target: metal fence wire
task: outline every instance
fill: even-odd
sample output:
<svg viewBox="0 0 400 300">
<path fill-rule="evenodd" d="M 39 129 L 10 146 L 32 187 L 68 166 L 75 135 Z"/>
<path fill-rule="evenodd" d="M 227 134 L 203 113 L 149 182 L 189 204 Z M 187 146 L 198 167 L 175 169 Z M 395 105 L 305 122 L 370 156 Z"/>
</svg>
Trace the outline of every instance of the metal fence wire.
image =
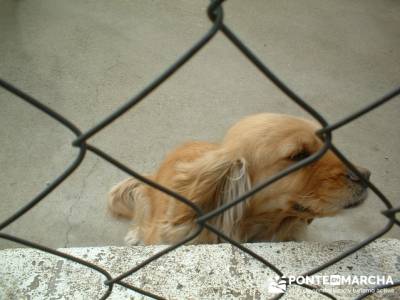
<svg viewBox="0 0 400 300">
<path fill-rule="evenodd" d="M 393 99 L 400 94 L 400 86 L 382 97 L 335 123 L 329 124 L 324 117 L 285 84 L 265 65 L 256 56 L 236 35 L 223 21 L 223 13 L 222 0 L 213 0 L 208 7 L 207 14 L 212 23 L 211 28 L 184 54 L 158 77 L 137 94 L 95 126 L 84 132 L 63 116 L 6 81 L 0 79 L 0 86 L 38 109 L 66 127 L 77 136 L 72 145 L 79 148 L 79 153 L 73 162 L 41 192 L 23 207 L 0 224 L 0 231 L 20 218 L 53 191 L 76 170 L 83 160 L 88 150 L 121 170 L 172 197 L 184 203 L 193 209 L 197 215 L 198 230 L 190 236 L 177 244 L 168 247 L 135 266 L 128 271 L 114 278 L 104 269 L 94 264 L 84 260 L 15 236 L 0 232 L 0 238 L 8 240 L 52 254 L 77 263 L 92 269 L 105 276 L 104 287 L 105 291 L 101 299 L 109 298 L 115 284 L 122 286 L 154 299 L 164 299 L 164 298 L 127 283 L 123 280 L 155 260 L 192 240 L 206 228 L 216 234 L 223 240 L 238 248 L 271 269 L 281 278 L 286 279 L 280 269 L 249 249 L 228 237 L 208 223 L 210 219 L 239 203 L 285 176 L 321 158 L 326 151 L 330 150 L 376 194 L 386 207 L 381 213 L 387 217 L 387 224 L 381 229 L 363 241 L 334 258 L 306 272 L 301 276 L 310 276 L 319 272 L 347 257 L 388 232 L 395 224 L 400 226 L 400 220 L 396 218 L 396 213 L 400 213 L 400 207 L 393 208 L 392 204 L 379 189 L 367 179 L 363 177 L 342 153 L 331 142 L 332 132 L 362 116 L 372 110 Z M 322 127 L 316 134 L 324 142 L 323 146 L 317 153 L 294 164 L 264 181 L 245 194 L 227 204 L 221 206 L 211 212 L 205 213 L 188 199 L 146 178 L 115 159 L 100 149 L 89 144 L 89 139 L 141 101 L 171 76 L 213 38 L 218 31 L 222 32 L 261 73 L 275 84 L 289 99 L 297 104 L 319 122 Z M 384 288 L 390 288 L 400 285 L 400 280 L 388 285 L 378 285 L 355 298 L 362 299 Z M 330 299 L 337 299 L 334 295 L 320 290 L 310 285 L 293 282 L 295 284 L 314 291 Z M 280 299 L 286 292 L 282 292 L 272 299 Z"/>
</svg>

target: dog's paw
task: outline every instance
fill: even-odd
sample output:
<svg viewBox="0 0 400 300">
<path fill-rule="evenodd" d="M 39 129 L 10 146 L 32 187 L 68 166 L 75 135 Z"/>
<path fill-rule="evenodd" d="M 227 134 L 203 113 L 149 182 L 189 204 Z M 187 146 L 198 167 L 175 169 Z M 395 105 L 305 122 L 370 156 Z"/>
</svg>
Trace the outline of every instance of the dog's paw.
<svg viewBox="0 0 400 300">
<path fill-rule="evenodd" d="M 142 244 L 140 238 L 139 239 L 139 234 L 138 229 L 135 228 L 130 230 L 125 237 L 125 243 L 129 246 L 134 246 Z"/>
</svg>

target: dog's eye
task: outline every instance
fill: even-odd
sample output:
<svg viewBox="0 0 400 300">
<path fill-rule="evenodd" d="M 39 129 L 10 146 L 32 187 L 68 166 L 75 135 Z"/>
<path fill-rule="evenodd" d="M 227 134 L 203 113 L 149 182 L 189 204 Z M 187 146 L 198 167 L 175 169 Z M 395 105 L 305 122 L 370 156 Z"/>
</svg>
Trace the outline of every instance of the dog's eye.
<svg viewBox="0 0 400 300">
<path fill-rule="evenodd" d="M 304 159 L 310 156 L 311 155 L 307 150 L 303 150 L 290 157 L 291 160 L 295 161 L 299 161 Z"/>
</svg>

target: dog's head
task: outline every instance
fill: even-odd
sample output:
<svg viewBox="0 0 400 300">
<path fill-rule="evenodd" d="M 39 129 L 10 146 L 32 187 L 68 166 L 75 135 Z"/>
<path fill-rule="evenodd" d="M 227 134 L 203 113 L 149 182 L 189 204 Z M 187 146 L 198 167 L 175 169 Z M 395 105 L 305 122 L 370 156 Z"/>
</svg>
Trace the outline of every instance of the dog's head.
<svg viewBox="0 0 400 300">
<path fill-rule="evenodd" d="M 245 118 L 233 126 L 225 137 L 222 148 L 229 152 L 228 156 L 237 156 L 248 164 L 246 169 L 253 186 L 295 163 L 317 152 L 323 145 L 322 141 L 314 133 L 319 129 L 318 125 L 308 120 L 285 115 L 271 114 L 260 114 Z M 335 214 L 342 209 L 359 205 L 366 197 L 366 188 L 358 177 L 350 171 L 332 152 L 328 152 L 318 160 L 284 177 L 258 193 L 254 197 L 255 204 L 261 212 L 265 209 L 272 210 L 278 209 L 293 214 L 309 214 L 315 216 L 323 216 Z M 370 174 L 367 169 L 359 168 L 359 171 L 368 179 Z"/>
<path fill-rule="evenodd" d="M 319 127 L 316 123 L 304 119 L 291 116 L 265 113 L 248 117 L 235 124 L 228 132 L 219 148 L 208 153 L 191 164 L 191 171 L 197 180 L 190 189 L 189 196 L 207 211 L 217 206 L 231 201 L 256 185 L 293 164 L 317 152 L 324 145 L 315 133 Z M 287 217 L 296 217 L 306 221 L 314 218 L 333 215 L 344 209 L 359 205 L 365 200 L 367 193 L 366 187 L 356 175 L 350 172 L 347 167 L 329 150 L 318 160 L 280 179 L 257 193 L 247 200 L 226 211 L 220 218 L 219 223 L 228 230 L 233 227 L 244 218 L 261 223 L 275 218 L 282 220 Z M 363 168 L 357 168 L 365 178 L 369 178 L 369 171 Z"/>
</svg>

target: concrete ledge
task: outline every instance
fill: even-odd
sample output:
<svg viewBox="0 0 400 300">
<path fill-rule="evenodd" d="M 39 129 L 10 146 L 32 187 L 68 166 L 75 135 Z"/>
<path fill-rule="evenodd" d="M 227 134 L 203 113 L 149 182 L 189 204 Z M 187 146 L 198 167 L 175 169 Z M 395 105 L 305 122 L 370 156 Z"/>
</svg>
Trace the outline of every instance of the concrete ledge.
<svg viewBox="0 0 400 300">
<path fill-rule="evenodd" d="M 126 279 L 127 282 L 169 299 L 264 299 L 273 296 L 268 289 L 267 282 L 274 278 L 276 274 L 236 248 L 228 244 L 215 245 L 184 246 L 161 258 Z M 106 291 L 102 282 L 106 279 L 98 273 L 78 264 L 32 249 L 7 249 L 0 251 L 0 299 L 97 299 Z M 320 264 L 337 255 L 356 243 L 349 241 L 341 241 L 327 244 L 315 243 L 271 243 L 247 244 L 246 246 L 280 268 L 285 275 L 298 275 Z M 361 250 L 337 264 L 317 274 L 319 275 L 390 276 L 395 281 L 400 279 L 400 240 L 382 239 Z M 157 246 L 145 247 L 129 247 L 69 248 L 60 250 L 94 263 L 106 269 L 114 276 L 127 270 L 166 247 Z M 358 295 L 361 289 L 369 287 L 364 285 L 320 285 L 339 299 L 351 299 Z M 284 299 L 324 299 L 322 295 L 297 286 L 290 286 Z M 116 285 L 109 299 L 145 299 L 145 297 Z M 400 288 L 394 288 L 367 299 L 400 299 Z"/>
</svg>

